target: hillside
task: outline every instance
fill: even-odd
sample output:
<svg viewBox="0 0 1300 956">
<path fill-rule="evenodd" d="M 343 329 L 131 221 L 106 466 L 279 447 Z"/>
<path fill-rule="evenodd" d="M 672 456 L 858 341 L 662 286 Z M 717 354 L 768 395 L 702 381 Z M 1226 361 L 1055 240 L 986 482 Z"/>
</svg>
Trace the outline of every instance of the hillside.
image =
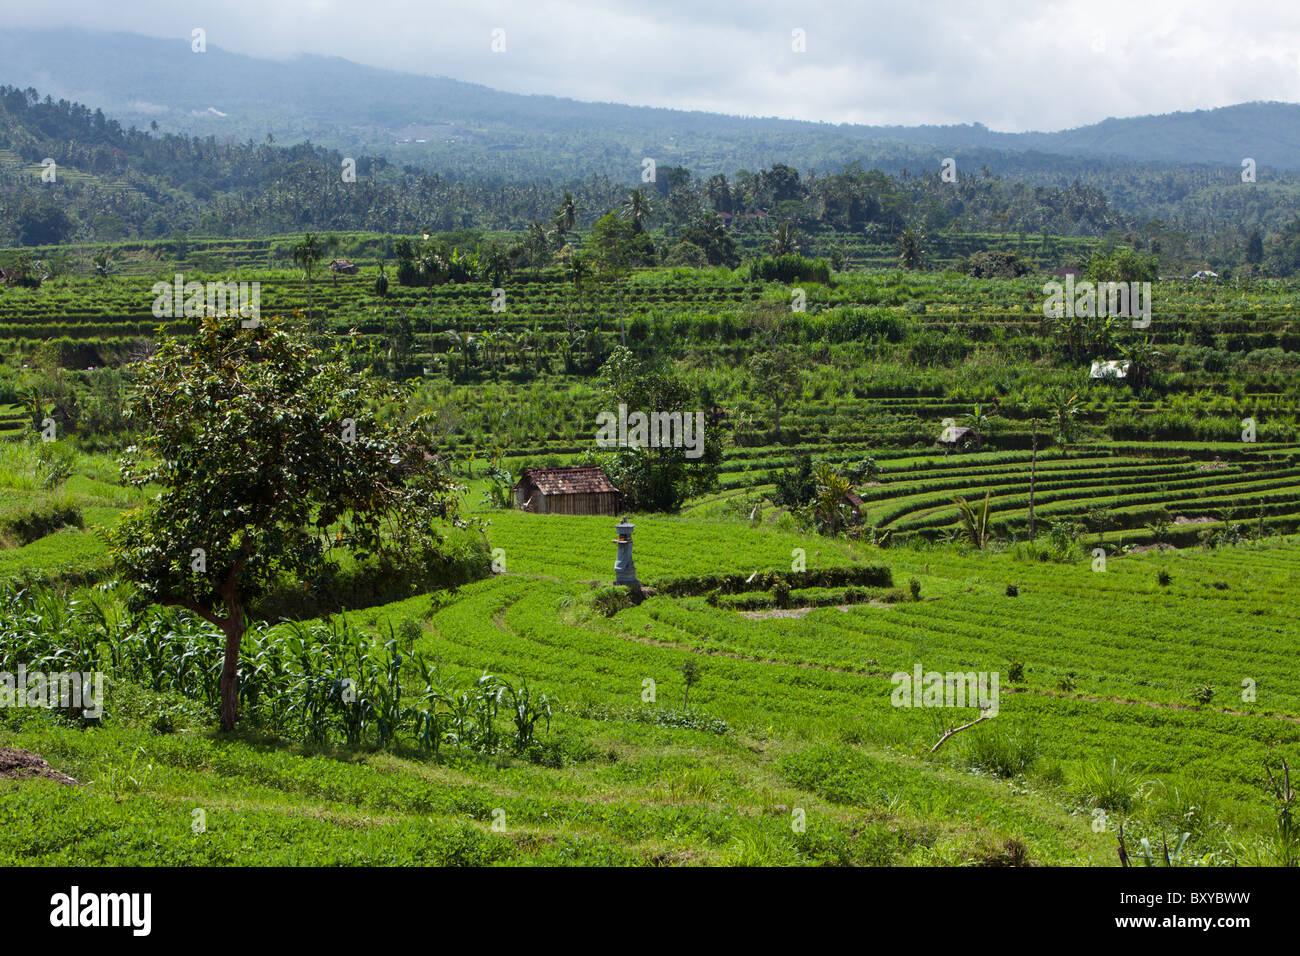
<svg viewBox="0 0 1300 956">
<path fill-rule="evenodd" d="M 74 30 L 7 30 L 0 35 L 0 83 L 36 87 L 57 97 L 90 104 L 142 129 L 156 121 L 163 130 L 262 142 L 270 132 L 281 144 L 307 140 L 352 154 L 365 153 L 448 172 L 478 169 L 515 178 L 583 178 L 594 174 L 631 184 L 643 156 L 655 156 L 664 165 L 685 165 L 705 175 L 784 162 L 803 169 L 835 170 L 854 160 L 892 171 L 931 168 L 946 151 L 961 150 L 968 168 L 1045 175 L 1057 182 L 1095 171 L 1097 160 L 1238 166 L 1247 155 L 1269 170 L 1300 170 L 1300 105 L 1281 103 L 1252 103 L 1190 113 L 1112 119 L 1079 129 L 1003 134 L 974 123 L 960 126 L 875 127 L 738 117 L 508 93 L 443 77 L 421 76 L 371 68 L 336 58 L 302 56 L 283 62 L 230 53 L 213 42 L 202 56 L 191 54 L 188 38 L 172 40 Z"/>
</svg>

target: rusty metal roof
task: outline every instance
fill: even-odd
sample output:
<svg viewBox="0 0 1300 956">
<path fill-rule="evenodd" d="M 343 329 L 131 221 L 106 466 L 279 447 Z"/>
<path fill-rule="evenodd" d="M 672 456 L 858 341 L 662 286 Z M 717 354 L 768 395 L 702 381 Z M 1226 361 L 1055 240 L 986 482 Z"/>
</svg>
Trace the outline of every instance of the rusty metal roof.
<svg viewBox="0 0 1300 956">
<path fill-rule="evenodd" d="M 564 494 L 618 493 L 600 466 L 586 467 L 526 468 L 520 472 L 519 485 L 526 481 L 531 481 L 543 495 Z"/>
</svg>

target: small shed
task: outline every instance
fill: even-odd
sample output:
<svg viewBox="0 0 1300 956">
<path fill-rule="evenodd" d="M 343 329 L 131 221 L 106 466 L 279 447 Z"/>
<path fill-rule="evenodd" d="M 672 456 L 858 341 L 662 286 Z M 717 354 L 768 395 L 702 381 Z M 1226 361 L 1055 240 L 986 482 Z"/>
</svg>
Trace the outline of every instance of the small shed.
<svg viewBox="0 0 1300 956">
<path fill-rule="evenodd" d="M 842 501 L 849 511 L 849 519 L 850 523 L 855 525 L 861 522 L 863 513 L 866 507 L 864 501 L 851 489 L 844 493 Z"/>
<path fill-rule="evenodd" d="M 357 274 L 359 270 L 359 266 L 346 259 L 335 259 L 330 263 L 329 268 L 336 274 L 346 274 L 348 275 Z"/>
<path fill-rule="evenodd" d="M 526 468 L 520 472 L 520 477 L 513 490 L 517 507 L 521 510 L 539 514 L 616 515 L 621 495 L 600 466 L 586 467 Z"/>
<path fill-rule="evenodd" d="M 944 428 L 939 439 L 939 443 L 943 448 L 952 449 L 966 446 L 974 440 L 974 435 L 970 427 L 949 425 Z"/>
<path fill-rule="evenodd" d="M 1094 360 L 1091 366 L 1090 377 L 1096 379 L 1114 378 L 1119 379 L 1126 378 L 1129 370 L 1129 362 L 1120 360 Z"/>
</svg>

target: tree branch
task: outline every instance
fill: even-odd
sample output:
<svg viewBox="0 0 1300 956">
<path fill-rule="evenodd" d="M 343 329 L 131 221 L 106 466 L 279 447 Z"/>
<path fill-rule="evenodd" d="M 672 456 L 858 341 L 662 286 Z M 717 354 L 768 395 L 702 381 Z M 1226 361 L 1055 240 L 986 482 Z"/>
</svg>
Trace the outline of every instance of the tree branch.
<svg viewBox="0 0 1300 956">
<path fill-rule="evenodd" d="M 962 731 L 970 728 L 990 718 L 989 714 L 984 713 L 977 719 L 959 727 L 949 729 L 931 749 L 931 753 L 936 752 L 943 743 L 956 734 Z"/>
</svg>

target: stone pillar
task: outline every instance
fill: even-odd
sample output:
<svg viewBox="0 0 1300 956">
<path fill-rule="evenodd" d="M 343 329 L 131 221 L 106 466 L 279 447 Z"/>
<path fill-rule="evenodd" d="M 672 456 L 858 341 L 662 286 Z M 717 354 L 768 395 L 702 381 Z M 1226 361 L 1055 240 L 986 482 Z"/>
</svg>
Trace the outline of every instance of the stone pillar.
<svg viewBox="0 0 1300 956">
<path fill-rule="evenodd" d="M 625 518 L 615 527 L 619 537 L 613 540 L 617 547 L 617 552 L 615 564 L 615 584 L 639 587 L 632 555 L 632 533 L 635 527 Z"/>
</svg>

